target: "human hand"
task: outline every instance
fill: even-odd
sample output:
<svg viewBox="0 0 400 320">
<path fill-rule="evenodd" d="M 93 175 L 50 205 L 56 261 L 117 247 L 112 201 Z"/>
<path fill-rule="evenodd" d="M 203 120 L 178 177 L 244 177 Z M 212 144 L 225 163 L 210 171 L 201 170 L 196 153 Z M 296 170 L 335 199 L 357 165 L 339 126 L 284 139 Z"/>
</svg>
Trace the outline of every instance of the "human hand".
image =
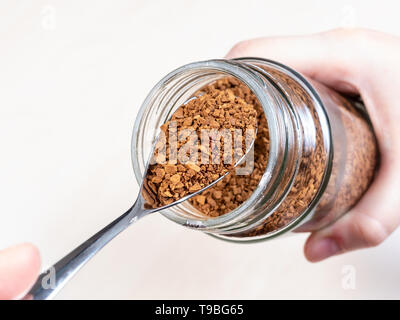
<svg viewBox="0 0 400 320">
<path fill-rule="evenodd" d="M 0 251 L 0 300 L 7 300 L 23 298 L 27 292 L 34 283 L 40 270 L 40 256 L 37 248 L 30 244 L 26 243 L 24 244 L 20 244 Z"/>
<path fill-rule="evenodd" d="M 400 108 L 397 104 L 400 94 L 400 38 L 382 33 L 361 29 L 339 29 L 331 31 L 307 36 L 262 38 L 240 42 L 231 49 L 226 58 L 247 57 L 263 57 L 283 63 L 304 74 L 332 88 L 345 93 L 360 94 L 370 115 L 377 138 L 381 155 L 379 172 L 367 192 L 356 206 L 332 225 L 311 234 L 305 245 L 305 255 L 309 261 L 314 262 L 349 251 L 378 245 L 388 237 L 400 223 L 400 198 L 398 194 L 400 187 L 400 140 L 396 140 L 400 135 Z"/>
</svg>

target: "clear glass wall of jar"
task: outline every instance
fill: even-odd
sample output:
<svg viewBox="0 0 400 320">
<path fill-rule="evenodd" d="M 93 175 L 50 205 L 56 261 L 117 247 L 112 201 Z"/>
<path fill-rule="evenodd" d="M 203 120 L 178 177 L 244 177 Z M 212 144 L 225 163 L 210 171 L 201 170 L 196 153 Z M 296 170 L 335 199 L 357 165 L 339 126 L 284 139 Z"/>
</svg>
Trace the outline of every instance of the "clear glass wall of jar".
<svg viewBox="0 0 400 320">
<path fill-rule="evenodd" d="M 258 58 L 242 58 L 233 60 L 213 60 L 194 63 L 181 67 L 164 77 L 150 92 L 143 104 L 136 119 L 132 141 L 132 158 L 136 179 L 141 183 L 152 145 L 159 133 L 159 128 L 172 114 L 181 105 L 203 87 L 227 76 L 235 77 L 250 88 L 262 105 L 268 125 L 270 140 L 268 164 L 256 190 L 244 203 L 232 211 L 219 217 L 206 217 L 188 202 L 178 205 L 162 212 L 165 217 L 181 225 L 208 233 L 222 239 L 245 242 L 273 238 L 294 231 L 312 231 L 323 227 L 337 219 L 351 208 L 359 199 L 368 187 L 375 171 L 377 154 L 376 140 L 362 104 L 347 99 L 319 83 L 305 78 L 290 68 L 275 62 Z"/>
</svg>

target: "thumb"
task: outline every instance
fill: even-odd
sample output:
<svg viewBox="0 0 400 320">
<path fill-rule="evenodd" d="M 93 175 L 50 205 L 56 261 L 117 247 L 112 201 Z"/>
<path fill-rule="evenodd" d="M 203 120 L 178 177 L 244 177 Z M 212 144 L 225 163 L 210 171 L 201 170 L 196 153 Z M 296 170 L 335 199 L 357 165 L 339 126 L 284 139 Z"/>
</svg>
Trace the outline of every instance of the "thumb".
<svg viewBox="0 0 400 320">
<path fill-rule="evenodd" d="M 40 257 L 38 249 L 30 243 L 24 243 L 0 251 L 0 300 L 6 300 L 17 299 L 23 296 L 28 291 L 35 281 L 40 270 Z"/>
</svg>

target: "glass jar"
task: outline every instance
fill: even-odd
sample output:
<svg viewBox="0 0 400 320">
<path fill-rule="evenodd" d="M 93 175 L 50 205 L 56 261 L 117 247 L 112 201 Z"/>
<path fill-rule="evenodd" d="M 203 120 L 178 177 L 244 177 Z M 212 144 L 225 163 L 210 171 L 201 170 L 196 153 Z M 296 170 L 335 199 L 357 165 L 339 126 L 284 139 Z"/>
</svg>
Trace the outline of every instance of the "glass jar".
<svg viewBox="0 0 400 320">
<path fill-rule="evenodd" d="M 258 186 L 247 200 L 234 210 L 221 216 L 211 218 L 203 215 L 187 201 L 162 212 L 165 217 L 183 226 L 202 231 L 222 239 L 245 242 L 272 238 L 286 234 L 290 231 L 313 231 L 324 227 L 339 218 L 357 202 L 369 186 L 376 168 L 377 150 L 376 140 L 364 107 L 359 101 L 351 100 L 279 63 L 261 58 L 242 58 L 230 60 L 213 60 L 188 64 L 173 71 L 163 78 L 151 91 L 145 100 L 137 116 L 132 137 L 132 159 L 137 182 L 142 183 L 145 168 L 161 125 L 169 119 L 175 110 L 203 87 L 225 77 L 233 77 L 245 84 L 255 95 L 262 107 L 267 121 L 270 140 L 267 166 Z"/>
</svg>

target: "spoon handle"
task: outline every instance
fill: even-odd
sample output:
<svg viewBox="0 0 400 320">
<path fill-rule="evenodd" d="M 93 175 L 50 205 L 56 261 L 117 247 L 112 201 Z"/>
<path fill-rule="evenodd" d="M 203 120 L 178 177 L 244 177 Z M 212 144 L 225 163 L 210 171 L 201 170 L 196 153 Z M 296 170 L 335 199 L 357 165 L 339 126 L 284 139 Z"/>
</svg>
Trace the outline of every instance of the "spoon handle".
<svg viewBox="0 0 400 320">
<path fill-rule="evenodd" d="M 143 208 L 141 202 L 140 196 L 132 208 L 84 242 L 38 277 L 38 279 L 24 299 L 44 300 L 53 298 L 62 288 L 80 269 L 90 259 L 111 240 L 131 224 L 148 213 Z"/>
</svg>

